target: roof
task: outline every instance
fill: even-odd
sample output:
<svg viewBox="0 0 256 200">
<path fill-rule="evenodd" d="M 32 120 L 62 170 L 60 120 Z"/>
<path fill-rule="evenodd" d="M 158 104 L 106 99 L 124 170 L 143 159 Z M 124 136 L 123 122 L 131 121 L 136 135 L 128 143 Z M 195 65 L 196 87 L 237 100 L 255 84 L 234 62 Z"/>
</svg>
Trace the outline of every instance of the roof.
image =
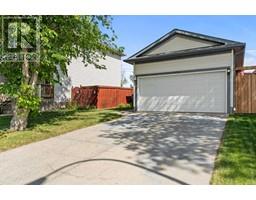
<svg viewBox="0 0 256 200">
<path fill-rule="evenodd" d="M 124 61 L 132 64 L 138 62 L 147 62 L 164 60 L 169 59 L 173 59 L 190 56 L 206 54 L 216 53 L 225 51 L 237 48 L 237 47 L 245 49 L 245 43 L 240 42 L 221 38 L 211 36 L 193 32 L 177 29 L 173 29 L 173 30 L 163 36 L 147 46 L 133 55 L 126 59 Z M 156 54 L 146 55 L 142 55 L 149 51 L 153 49 L 172 37 L 175 35 L 180 35 L 189 37 L 206 41 L 208 41 L 216 43 L 216 45 L 209 46 L 190 49 L 181 50 L 177 51 L 172 51 Z"/>
<path fill-rule="evenodd" d="M 109 53 L 111 53 L 115 55 L 120 56 L 121 57 L 126 55 L 124 53 L 123 50 L 111 48 L 109 49 Z"/>
</svg>

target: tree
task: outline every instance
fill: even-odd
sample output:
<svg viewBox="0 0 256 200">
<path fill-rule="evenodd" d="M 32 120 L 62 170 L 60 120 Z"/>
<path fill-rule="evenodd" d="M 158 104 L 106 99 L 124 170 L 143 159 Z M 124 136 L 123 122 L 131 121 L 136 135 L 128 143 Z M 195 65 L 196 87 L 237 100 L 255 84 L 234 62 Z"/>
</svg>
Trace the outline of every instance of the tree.
<svg viewBox="0 0 256 200">
<path fill-rule="evenodd" d="M 29 54 L 29 49 L 23 46 L 21 48 L 24 58 L 22 62 L 4 62 L 3 59 L 0 63 L 0 75 L 2 75 L 6 78 L 6 82 L 2 85 L 0 85 L 0 93 L 7 95 L 11 98 L 14 106 L 13 116 L 10 125 L 10 129 L 15 130 L 24 130 L 27 125 L 28 117 L 31 112 L 38 111 L 40 104 L 40 100 L 37 94 L 37 86 L 41 81 L 46 80 L 53 84 L 59 82 L 59 68 L 65 74 L 67 74 L 67 66 L 71 61 L 72 58 L 82 57 L 85 65 L 89 64 L 94 64 L 96 68 L 101 68 L 105 67 L 98 64 L 99 59 L 103 59 L 108 52 L 122 52 L 123 48 L 118 48 L 115 44 L 116 36 L 111 24 L 112 18 L 109 16 L 37 16 L 40 23 L 39 29 L 40 43 L 40 50 L 39 52 L 40 60 L 36 62 L 32 62 L 25 56 Z M 34 40 L 36 28 L 33 24 L 28 24 L 32 27 L 26 37 Z M 1 35 L 0 40 L 4 39 L 4 35 Z"/>
<path fill-rule="evenodd" d="M 125 85 L 129 82 L 128 81 L 125 75 L 125 70 L 122 70 L 121 73 L 121 87 L 125 87 L 123 86 Z"/>
<path fill-rule="evenodd" d="M 130 87 L 133 88 L 134 86 L 134 74 L 132 74 L 128 77 L 130 78 L 130 83 L 131 81 Z"/>
</svg>

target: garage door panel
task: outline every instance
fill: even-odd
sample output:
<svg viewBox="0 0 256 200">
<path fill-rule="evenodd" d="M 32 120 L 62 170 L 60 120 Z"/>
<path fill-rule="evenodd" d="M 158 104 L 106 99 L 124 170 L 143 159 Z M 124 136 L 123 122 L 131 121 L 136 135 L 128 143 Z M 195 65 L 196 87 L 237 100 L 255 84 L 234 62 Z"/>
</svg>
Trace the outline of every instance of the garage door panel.
<svg viewBox="0 0 256 200">
<path fill-rule="evenodd" d="M 226 75 L 225 71 L 214 72 L 187 74 L 182 74 L 159 76 L 143 77 L 138 79 L 138 110 L 145 111 L 168 111 L 191 112 L 226 112 Z"/>
<path fill-rule="evenodd" d="M 139 105 L 139 110 L 144 111 L 170 111 L 191 112 L 225 112 L 222 110 L 217 110 L 214 105 L 210 102 L 215 102 L 213 101 L 208 102 L 210 103 L 205 103 L 206 99 L 198 98 L 194 98 L 193 100 L 189 100 L 192 98 L 188 97 L 173 98 L 166 101 L 166 99 L 164 98 L 156 98 L 158 97 L 154 98 L 140 99 Z"/>
</svg>

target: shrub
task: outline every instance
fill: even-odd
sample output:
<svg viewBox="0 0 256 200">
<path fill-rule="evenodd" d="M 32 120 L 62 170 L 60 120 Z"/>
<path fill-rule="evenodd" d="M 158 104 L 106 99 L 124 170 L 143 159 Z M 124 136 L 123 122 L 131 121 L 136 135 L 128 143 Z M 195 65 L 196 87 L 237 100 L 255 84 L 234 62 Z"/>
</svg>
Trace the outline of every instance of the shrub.
<svg viewBox="0 0 256 200">
<path fill-rule="evenodd" d="M 130 104 L 120 104 L 115 108 L 118 110 L 129 110 L 133 109 L 132 105 Z"/>
</svg>

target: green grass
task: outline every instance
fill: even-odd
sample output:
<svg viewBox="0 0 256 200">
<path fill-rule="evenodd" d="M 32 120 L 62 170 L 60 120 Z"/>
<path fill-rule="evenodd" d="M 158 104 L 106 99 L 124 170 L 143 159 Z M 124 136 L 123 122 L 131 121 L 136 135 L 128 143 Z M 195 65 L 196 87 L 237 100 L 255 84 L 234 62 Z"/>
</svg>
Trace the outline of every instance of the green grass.
<svg viewBox="0 0 256 200">
<path fill-rule="evenodd" d="M 256 184 L 256 114 L 252 115 L 231 115 L 228 120 L 225 129 L 221 144 L 215 164 L 215 168 L 213 174 L 211 182 L 213 184 Z"/>
<path fill-rule="evenodd" d="M 73 130 L 90 126 L 98 123 L 107 121 L 115 119 L 121 117 L 120 112 L 113 110 L 84 110 L 66 109 L 68 110 L 63 110 L 44 112 L 40 114 L 29 118 L 28 128 L 24 131 L 14 132 L 8 132 L 7 128 L 8 128 L 11 117 L 5 116 L 0 116 L 0 152 L 26 144 L 56 136 Z"/>
</svg>

